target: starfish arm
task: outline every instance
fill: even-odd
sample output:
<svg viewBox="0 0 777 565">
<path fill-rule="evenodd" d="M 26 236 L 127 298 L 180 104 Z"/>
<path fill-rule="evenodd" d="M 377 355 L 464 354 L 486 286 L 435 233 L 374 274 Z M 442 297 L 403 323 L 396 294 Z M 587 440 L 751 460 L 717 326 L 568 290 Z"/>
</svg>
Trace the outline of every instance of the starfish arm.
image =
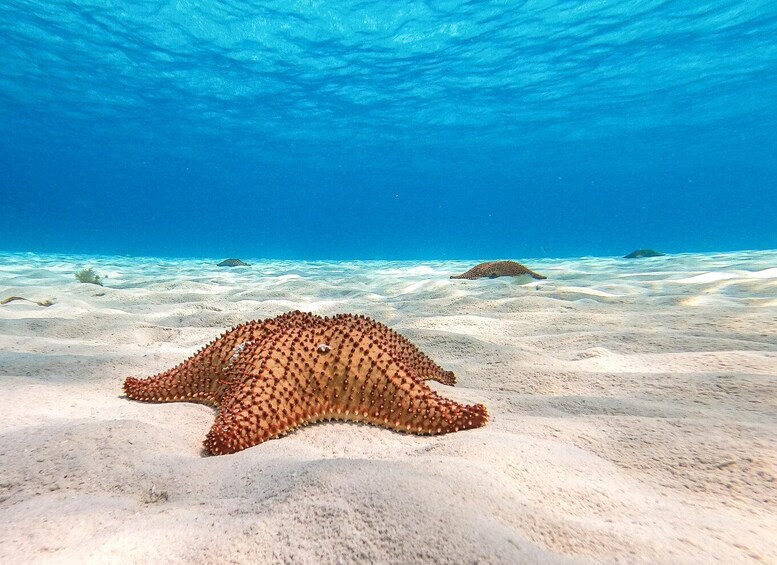
<svg viewBox="0 0 777 565">
<path fill-rule="evenodd" d="M 403 336 L 392 332 L 394 339 L 388 343 L 393 344 L 389 351 L 404 364 L 409 367 L 415 367 L 419 378 L 423 380 L 434 380 L 448 386 L 454 386 L 456 382 L 456 378 L 453 372 L 445 370 L 441 367 Z"/>
<path fill-rule="evenodd" d="M 262 443 L 270 439 L 284 435 L 307 423 L 322 419 L 316 415 L 322 411 L 313 409 L 310 401 L 305 401 L 299 392 L 288 386 L 281 379 L 277 379 L 265 372 L 261 377 L 246 381 L 239 389 L 228 396 L 204 442 L 204 448 L 207 453 L 213 455 L 231 454 Z"/>
<path fill-rule="evenodd" d="M 453 372 L 442 368 L 405 337 L 383 324 L 362 316 L 346 315 L 335 316 L 335 320 L 343 320 L 352 328 L 362 334 L 361 339 L 364 346 L 368 341 L 374 340 L 376 335 L 380 336 L 383 342 L 384 350 L 406 367 L 414 368 L 413 372 L 420 380 L 434 380 L 443 384 L 451 386 L 455 385 L 456 379 Z"/>
<path fill-rule="evenodd" d="M 218 387 L 218 380 L 202 374 L 202 371 L 190 370 L 184 367 L 178 367 L 169 371 L 144 379 L 140 379 L 133 377 L 127 377 L 124 382 L 123 387 L 124 392 L 129 399 L 147 402 L 172 402 L 179 401 L 198 402 L 213 406 L 217 406 Z"/>
<path fill-rule="evenodd" d="M 328 418 L 363 422 L 398 431 L 426 435 L 435 435 L 484 426 L 488 420 L 488 411 L 482 404 L 472 405 L 463 405 L 440 396 L 421 380 L 414 379 L 401 370 L 391 367 L 389 375 L 385 373 L 381 379 L 343 394 L 343 400 L 340 404 L 334 403 L 331 413 L 324 415 Z M 369 377 L 361 382 L 370 383 Z"/>
<path fill-rule="evenodd" d="M 245 323 L 225 333 L 179 365 L 169 370 L 144 379 L 129 377 L 124 381 L 123 390 L 128 398 L 148 402 L 168 402 L 181 401 L 198 402 L 214 406 L 218 406 L 224 393 L 225 387 L 224 374 L 246 343 L 253 339 L 256 332 L 256 323 Z"/>
<path fill-rule="evenodd" d="M 394 422 L 394 430 L 423 435 L 440 435 L 485 426 L 489 417 L 486 407 L 482 404 L 464 405 L 445 399 L 436 395 L 430 396 L 420 402 L 414 403 L 414 407 L 406 413 L 401 413 L 401 418 Z"/>
</svg>

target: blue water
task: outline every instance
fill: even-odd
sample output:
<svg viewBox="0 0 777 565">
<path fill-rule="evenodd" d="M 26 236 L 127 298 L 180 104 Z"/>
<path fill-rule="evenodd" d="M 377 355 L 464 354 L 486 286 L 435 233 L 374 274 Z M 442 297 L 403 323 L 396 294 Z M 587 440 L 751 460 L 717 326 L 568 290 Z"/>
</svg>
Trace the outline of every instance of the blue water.
<svg viewBox="0 0 777 565">
<path fill-rule="evenodd" d="M 317 2 L 256 2 L 3 0 L 0 9 L 0 250 L 176 256 L 299 258 L 510 258 L 624 254 L 640 246 L 671 252 L 777 248 L 777 1 L 713 1 Z"/>
</svg>

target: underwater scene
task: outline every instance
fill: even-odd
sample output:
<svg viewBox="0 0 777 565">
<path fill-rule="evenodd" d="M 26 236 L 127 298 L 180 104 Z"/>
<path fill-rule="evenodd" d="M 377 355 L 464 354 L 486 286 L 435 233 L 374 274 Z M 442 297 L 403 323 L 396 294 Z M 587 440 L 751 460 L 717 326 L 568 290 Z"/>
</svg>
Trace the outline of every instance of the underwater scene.
<svg viewBox="0 0 777 565">
<path fill-rule="evenodd" d="M 567 0 L 355 2 L 3 0 L 0 17 L 0 563 L 554 563 L 725 564 L 777 562 L 777 5 L 774 1 Z"/>
</svg>

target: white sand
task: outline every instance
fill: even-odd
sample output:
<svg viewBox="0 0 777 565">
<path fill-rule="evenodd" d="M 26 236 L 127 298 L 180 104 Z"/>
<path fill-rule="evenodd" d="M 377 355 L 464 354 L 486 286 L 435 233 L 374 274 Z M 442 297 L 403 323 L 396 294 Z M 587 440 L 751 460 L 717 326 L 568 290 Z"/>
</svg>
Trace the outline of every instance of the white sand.
<svg viewBox="0 0 777 565">
<path fill-rule="evenodd" d="M 13 295 L 57 301 L 49 309 L 18 301 L 0 308 L 0 563 L 193 563 L 284 562 L 288 563 L 413 562 L 498 563 L 777 563 L 777 251 L 713 255 L 682 255 L 640 260 L 602 259 L 525 261 L 549 280 L 526 284 L 513 280 L 450 281 L 447 275 L 464 271 L 475 262 L 341 263 L 256 262 L 251 268 L 220 269 L 211 262 L 0 254 L 0 299 Z M 123 399 L 120 386 L 127 375 L 147 376 L 178 363 L 225 329 L 244 320 L 269 317 L 295 308 L 326 314 L 341 312 L 365 313 L 401 332 L 460 379 L 456 388 L 433 385 L 450 399 L 486 403 L 493 418 L 486 428 L 429 438 L 351 424 L 319 424 L 231 456 L 202 457 L 201 445 L 215 411 L 197 404 L 144 404 Z M 76 283 L 72 273 L 88 264 L 105 276 L 105 287 Z"/>
</svg>

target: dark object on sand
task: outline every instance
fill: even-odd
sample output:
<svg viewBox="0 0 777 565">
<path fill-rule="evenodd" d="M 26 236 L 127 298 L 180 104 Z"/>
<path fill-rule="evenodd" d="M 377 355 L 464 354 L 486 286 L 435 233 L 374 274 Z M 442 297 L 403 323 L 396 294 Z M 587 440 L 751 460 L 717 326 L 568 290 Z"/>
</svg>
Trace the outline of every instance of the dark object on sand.
<svg viewBox="0 0 777 565">
<path fill-rule="evenodd" d="M 230 258 L 218 263 L 219 264 L 216 266 L 225 267 L 247 266 L 251 266 L 239 259 L 234 258 Z"/>
<path fill-rule="evenodd" d="M 30 302 L 44 307 L 48 307 L 53 305 L 53 302 L 49 300 L 36 301 L 17 296 L 12 296 L 7 298 L 0 301 L 0 305 L 5 305 L 13 301 L 18 301 L 18 300 Z"/>
<path fill-rule="evenodd" d="M 546 279 L 547 277 L 534 272 L 519 263 L 512 261 L 494 261 L 479 264 L 461 275 L 452 275 L 450 279 L 461 279 L 494 278 L 502 276 L 519 276 L 528 275 L 536 279 Z"/>
<path fill-rule="evenodd" d="M 628 259 L 639 258 L 643 258 L 663 256 L 666 254 L 650 249 L 638 249 L 624 256 L 624 258 L 630 258 Z"/>
<path fill-rule="evenodd" d="M 93 270 L 90 266 L 90 268 L 81 270 L 75 274 L 75 278 L 82 283 L 97 284 L 95 285 L 103 286 L 99 276 Z"/>
</svg>

